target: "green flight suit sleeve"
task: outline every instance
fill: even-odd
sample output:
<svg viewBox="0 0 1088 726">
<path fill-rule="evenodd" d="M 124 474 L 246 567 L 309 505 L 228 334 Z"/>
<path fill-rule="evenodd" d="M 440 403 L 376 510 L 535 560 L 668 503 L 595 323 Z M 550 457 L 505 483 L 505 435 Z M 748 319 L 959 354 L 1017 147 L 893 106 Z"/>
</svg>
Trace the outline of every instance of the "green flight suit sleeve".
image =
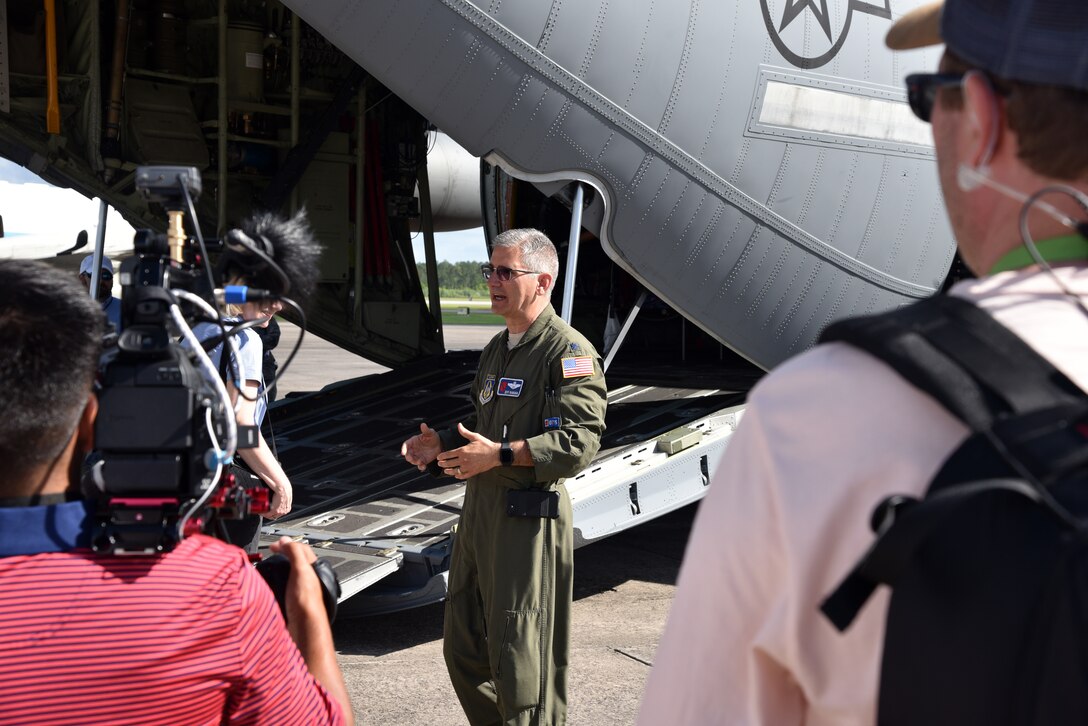
<svg viewBox="0 0 1088 726">
<path fill-rule="evenodd" d="M 469 442 L 458 432 L 456 425 L 449 429 L 440 429 L 436 431 L 442 444 L 442 450 L 447 451 L 463 446 Z M 476 431 L 478 412 L 476 407 L 479 391 L 479 371 L 476 376 L 470 389 L 470 393 L 474 407 L 472 413 L 465 417 L 461 422 L 469 431 Z M 446 476 L 438 465 L 437 459 L 428 466 L 428 472 L 435 477 Z"/>
<path fill-rule="evenodd" d="M 468 440 L 461 436 L 458 430 L 454 427 L 449 429 L 442 429 L 437 431 L 442 444 L 443 451 L 448 451 L 452 449 L 458 448 L 468 443 Z M 470 431 L 476 431 L 477 414 L 474 412 L 460 422 Z"/>
<path fill-rule="evenodd" d="M 550 364 L 551 387 L 555 397 L 544 405 L 548 416 L 558 416 L 561 420 L 561 426 L 529 438 L 527 442 L 534 464 L 535 480 L 540 483 L 552 482 L 575 475 L 588 466 L 599 449 L 605 426 L 606 398 L 606 386 L 599 357 L 593 356 L 593 374 L 571 378 L 563 378 L 561 353 Z"/>
</svg>

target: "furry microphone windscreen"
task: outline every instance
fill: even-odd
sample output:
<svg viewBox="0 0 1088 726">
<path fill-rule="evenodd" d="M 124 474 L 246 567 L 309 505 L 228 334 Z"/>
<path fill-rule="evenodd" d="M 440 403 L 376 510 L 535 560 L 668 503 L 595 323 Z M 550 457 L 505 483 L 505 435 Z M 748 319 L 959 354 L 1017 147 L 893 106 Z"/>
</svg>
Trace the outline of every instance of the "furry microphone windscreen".
<svg viewBox="0 0 1088 726">
<path fill-rule="evenodd" d="M 300 209 L 292 218 L 286 218 L 270 212 L 257 213 L 241 224 L 240 231 L 255 243 L 255 247 L 267 254 L 286 275 L 290 283 L 289 290 L 283 290 L 282 280 L 274 272 L 259 264 L 250 266 L 250 272 L 241 272 L 251 286 L 265 288 L 280 294 L 286 294 L 297 300 L 304 300 L 312 293 L 318 276 L 318 263 L 322 248 L 310 227 L 305 209 Z"/>
</svg>

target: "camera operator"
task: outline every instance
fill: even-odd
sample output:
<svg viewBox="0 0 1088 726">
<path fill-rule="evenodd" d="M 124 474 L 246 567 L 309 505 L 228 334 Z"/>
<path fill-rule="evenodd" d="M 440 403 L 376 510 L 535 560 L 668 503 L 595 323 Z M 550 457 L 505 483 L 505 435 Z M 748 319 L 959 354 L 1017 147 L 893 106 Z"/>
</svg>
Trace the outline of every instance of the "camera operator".
<svg viewBox="0 0 1088 726">
<path fill-rule="evenodd" d="M 39 262 L 0 261 L 0 384 L 6 407 L 0 421 L 0 653 L 0 724 L 188 723 L 351 724 L 351 708 L 336 659 L 320 586 L 311 564 L 316 557 L 308 546 L 283 539 L 272 548 L 290 559 L 291 573 L 287 589 L 288 630 L 269 589 L 237 548 L 203 535 L 188 536 L 169 552 L 151 555 L 97 554 L 90 549 L 94 504 L 79 497 L 79 464 L 92 448 L 98 401 L 92 390 L 104 324 L 97 304 L 73 281 Z"/>
</svg>

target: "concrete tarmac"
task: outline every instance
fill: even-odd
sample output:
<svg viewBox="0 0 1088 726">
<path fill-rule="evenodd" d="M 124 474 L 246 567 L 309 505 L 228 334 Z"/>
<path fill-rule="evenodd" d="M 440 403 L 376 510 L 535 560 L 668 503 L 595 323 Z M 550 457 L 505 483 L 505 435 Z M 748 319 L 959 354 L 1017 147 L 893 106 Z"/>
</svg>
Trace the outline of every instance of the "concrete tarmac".
<svg viewBox="0 0 1088 726">
<path fill-rule="evenodd" d="M 687 508 L 576 551 L 568 716 L 570 726 L 626 725 L 634 723 L 642 691 L 675 591 L 675 583 L 695 508 Z M 333 625 L 338 657 L 353 704 L 357 723 L 380 726 L 458 726 L 467 724 L 447 675 L 442 655 L 443 603 L 394 614 L 338 621 Z M 279 396 L 292 391 L 312 391 L 337 381 L 387 370 L 313 336 L 307 336 L 295 361 L 280 382 Z M 448 349 L 480 349 L 499 329 L 492 326 L 447 326 L 445 333 Z M 285 358 L 299 332 L 293 325 L 281 322 L 282 336 L 276 353 Z"/>
<path fill-rule="evenodd" d="M 282 375 L 277 385 L 277 396 L 281 398 L 292 392 L 318 391 L 328 384 L 362 376 L 388 371 L 388 368 L 346 351 L 314 335 L 307 334 L 293 363 Z M 443 330 L 447 350 L 481 350 L 494 335 L 502 330 L 502 326 L 482 325 L 449 325 Z M 281 338 L 274 352 L 282 366 L 298 338 L 299 330 L 296 325 L 280 319 Z"/>
<path fill-rule="evenodd" d="M 695 508 L 693 506 L 576 551 L 572 625 L 568 723 L 573 726 L 633 725 L 640 699 L 675 590 L 675 583 Z M 390 726 L 458 726 L 467 724 L 447 675 L 442 655 L 443 603 L 400 613 L 335 622 L 334 634 L 338 655 L 359 724 Z"/>
</svg>

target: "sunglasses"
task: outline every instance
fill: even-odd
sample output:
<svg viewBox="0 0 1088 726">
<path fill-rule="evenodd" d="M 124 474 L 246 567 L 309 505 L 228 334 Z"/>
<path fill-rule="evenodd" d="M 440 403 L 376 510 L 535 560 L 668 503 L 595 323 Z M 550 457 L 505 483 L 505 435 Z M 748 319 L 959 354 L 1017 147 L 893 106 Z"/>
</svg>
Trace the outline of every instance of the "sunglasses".
<svg viewBox="0 0 1088 726">
<path fill-rule="evenodd" d="M 493 273 L 499 281 L 506 282 L 517 275 L 532 274 L 542 274 L 535 271 L 515 269 L 503 266 L 496 266 L 489 264 L 483 264 L 480 268 L 485 281 L 489 281 Z"/>
<path fill-rule="evenodd" d="M 936 100 L 938 90 L 942 88 L 960 87 L 963 83 L 965 74 L 961 73 L 920 73 L 907 76 L 905 80 L 909 105 L 914 114 L 924 122 L 930 122 L 933 107 Z"/>
<path fill-rule="evenodd" d="M 101 271 L 99 275 L 100 279 L 109 281 L 113 279 L 113 274 L 106 271 Z M 90 280 L 92 276 L 90 273 L 81 273 L 81 277 Z"/>
</svg>

